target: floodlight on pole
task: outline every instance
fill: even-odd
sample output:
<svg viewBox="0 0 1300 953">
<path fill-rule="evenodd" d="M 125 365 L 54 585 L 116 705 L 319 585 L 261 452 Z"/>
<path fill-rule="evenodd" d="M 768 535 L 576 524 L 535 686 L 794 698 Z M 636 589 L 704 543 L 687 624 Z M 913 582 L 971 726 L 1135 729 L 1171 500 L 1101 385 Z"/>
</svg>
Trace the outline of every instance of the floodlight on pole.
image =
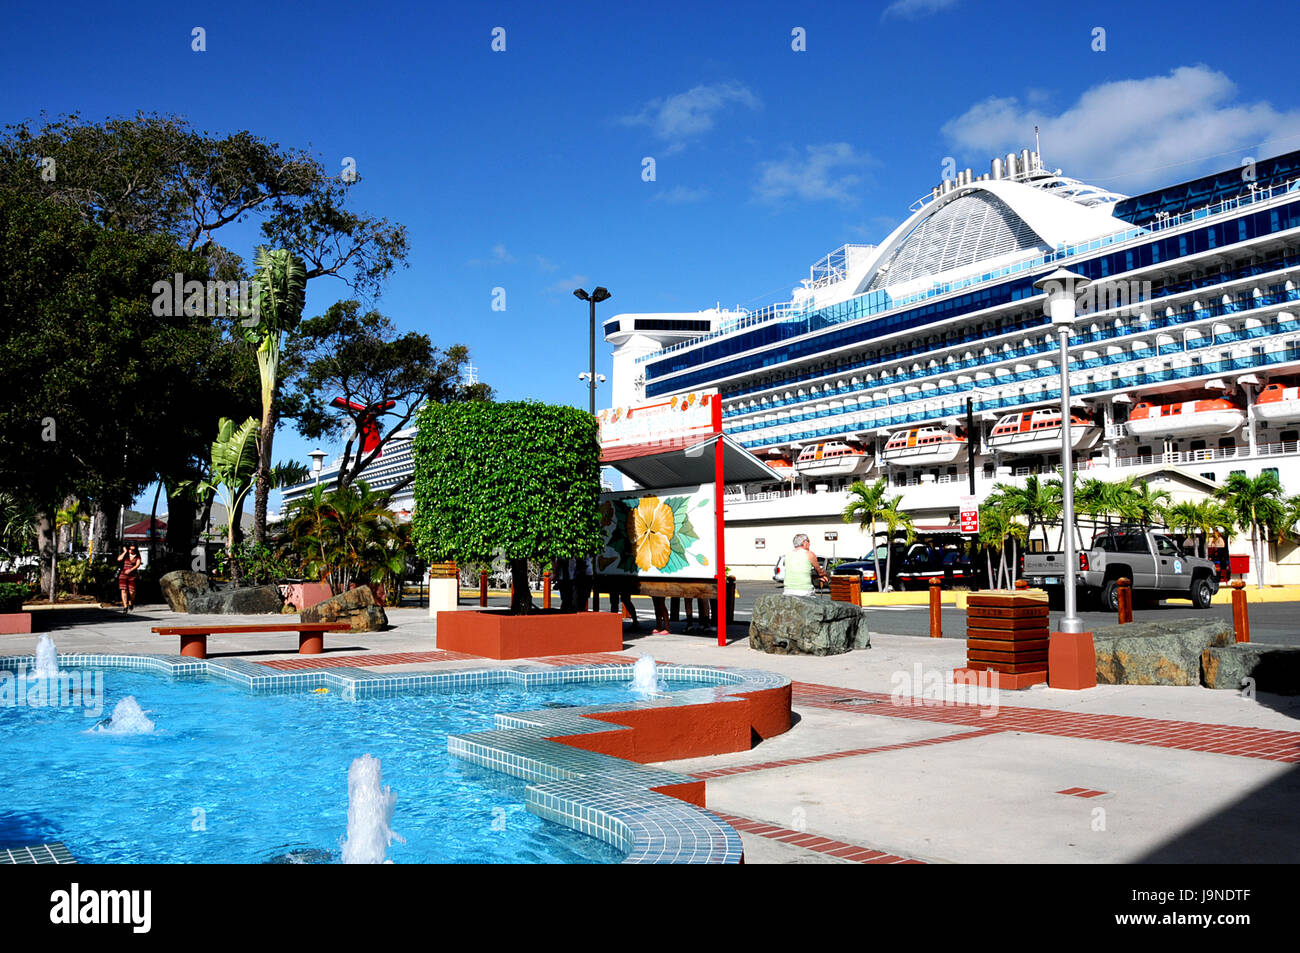
<svg viewBox="0 0 1300 953">
<path fill-rule="evenodd" d="M 597 286 L 590 294 L 581 288 L 573 290 L 573 294 L 579 299 L 589 301 L 590 333 L 589 362 L 589 370 L 585 378 L 588 382 L 589 394 L 589 410 L 594 415 L 596 411 L 596 387 L 598 382 L 603 382 L 605 377 L 596 375 L 595 366 L 595 335 L 596 323 L 595 308 L 596 304 L 611 297 L 611 293 L 602 286 Z"/>
<path fill-rule="evenodd" d="M 1045 312 L 1058 333 L 1060 369 L 1061 447 L 1062 473 L 1062 514 L 1065 550 L 1065 562 L 1063 579 L 1065 611 L 1059 631 L 1063 633 L 1083 633 L 1083 623 L 1077 613 L 1077 578 L 1079 570 L 1075 542 L 1074 479 L 1072 454 L 1069 373 L 1069 338 L 1077 313 L 1077 295 L 1092 282 L 1086 277 L 1059 267 L 1055 272 L 1036 280 L 1033 287 L 1046 293 Z"/>
</svg>

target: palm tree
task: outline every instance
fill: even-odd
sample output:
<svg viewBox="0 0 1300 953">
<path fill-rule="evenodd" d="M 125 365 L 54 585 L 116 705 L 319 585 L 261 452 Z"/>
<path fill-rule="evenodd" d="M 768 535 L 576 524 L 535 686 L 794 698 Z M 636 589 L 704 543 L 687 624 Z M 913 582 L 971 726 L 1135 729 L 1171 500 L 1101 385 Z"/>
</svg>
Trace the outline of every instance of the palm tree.
<svg viewBox="0 0 1300 953">
<path fill-rule="evenodd" d="M 989 587 L 993 589 L 1002 588 L 1006 573 L 1005 556 L 1006 541 L 1011 532 L 1010 526 L 1014 521 L 1003 507 L 986 503 L 979 507 L 980 530 L 979 543 L 985 551 L 988 570 Z M 995 577 L 991 554 L 996 549 L 999 553 L 998 571 Z"/>
<path fill-rule="evenodd" d="M 885 591 L 893 587 L 888 583 L 892 578 L 891 571 L 893 544 L 894 537 L 901 528 L 905 533 L 906 544 L 909 548 L 915 539 L 915 528 L 913 518 L 901 509 L 902 495 L 885 500 L 880 511 L 880 519 L 886 526 L 887 544 L 885 577 L 886 585 L 883 589 L 879 584 L 880 577 L 877 573 L 878 591 Z"/>
<path fill-rule="evenodd" d="M 1167 508 L 1164 515 L 1164 521 L 1169 528 L 1175 532 L 1194 539 L 1197 532 L 1203 525 L 1201 516 L 1202 504 L 1188 500 L 1184 500 Z M 1200 555 L 1198 544 L 1196 555 Z"/>
<path fill-rule="evenodd" d="M 386 582 L 404 575 L 406 557 L 410 549 L 409 530 L 398 526 L 396 519 L 388 508 L 388 493 L 372 491 L 364 480 L 359 480 L 341 489 L 328 492 L 318 486 L 308 495 L 291 504 L 283 542 L 283 547 L 299 559 L 304 577 L 328 581 L 335 592 L 343 592 L 354 582 Z"/>
<path fill-rule="evenodd" d="M 222 417 L 219 422 L 218 436 L 211 446 L 211 458 L 209 478 L 196 484 L 189 480 L 182 486 L 197 497 L 212 491 L 223 495 L 227 510 L 227 556 L 231 567 L 233 584 L 238 588 L 238 563 L 234 560 L 235 532 L 240 508 L 246 495 L 252 487 L 257 468 L 256 453 L 257 418 L 249 417 L 237 428 L 231 419 Z"/>
<path fill-rule="evenodd" d="M 1251 534 L 1252 554 L 1258 568 L 1257 587 L 1262 589 L 1264 584 L 1263 546 L 1267 543 L 1268 532 L 1282 523 L 1285 508 L 1282 497 L 1282 488 L 1275 472 L 1267 471 L 1252 479 L 1240 473 L 1232 473 L 1216 492 L 1216 497 L 1223 501 L 1232 513 L 1235 523 Z"/>
<path fill-rule="evenodd" d="M 1145 481 L 1136 482 L 1131 478 L 1121 483 L 1121 491 L 1124 496 L 1124 507 L 1126 512 L 1132 514 L 1133 518 L 1145 524 L 1157 522 L 1164 523 L 1166 510 L 1172 503 L 1172 496 L 1167 489 L 1152 489 L 1151 484 Z"/>
<path fill-rule="evenodd" d="M 881 478 L 869 487 L 861 480 L 855 481 L 848 490 L 849 501 L 842 515 L 844 523 L 857 523 L 860 529 L 865 532 L 869 529 L 878 592 L 884 591 L 879 562 L 878 548 L 876 544 L 876 527 L 883 511 L 888 482 L 886 478 Z M 887 562 L 889 552 L 887 547 Z"/>
<path fill-rule="evenodd" d="M 1060 481 L 1046 480 L 1041 481 L 1036 474 L 1027 477 L 1023 488 L 1012 485 L 996 484 L 988 501 L 992 505 L 1004 505 L 1014 514 L 1025 517 L 1028 522 L 1025 538 L 1027 540 L 1035 525 L 1041 525 L 1044 547 L 1048 548 L 1047 524 L 1060 518 L 1062 506 L 1062 489 Z"/>
<path fill-rule="evenodd" d="M 66 507 L 57 511 L 55 518 L 55 530 L 68 529 L 69 552 L 74 552 L 80 540 L 79 526 L 83 523 L 89 523 L 90 517 L 81 501 L 73 499 Z"/>
<path fill-rule="evenodd" d="M 307 269 L 303 260 L 287 249 L 270 249 L 260 245 L 256 250 L 254 282 L 257 288 L 256 323 L 243 329 L 246 340 L 256 348 L 262 390 L 262 415 L 257 438 L 258 452 L 254 522 L 254 537 L 257 543 L 265 542 L 267 501 L 272 484 L 272 448 L 276 423 L 274 406 L 283 333 L 292 333 L 299 324 L 305 303 Z"/>
</svg>

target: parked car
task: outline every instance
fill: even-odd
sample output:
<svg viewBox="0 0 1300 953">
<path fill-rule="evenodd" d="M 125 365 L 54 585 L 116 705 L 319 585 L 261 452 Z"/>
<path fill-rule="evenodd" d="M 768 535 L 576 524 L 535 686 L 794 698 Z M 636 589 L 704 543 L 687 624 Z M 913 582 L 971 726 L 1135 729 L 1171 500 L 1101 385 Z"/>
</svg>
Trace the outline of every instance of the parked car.
<svg viewBox="0 0 1300 953">
<path fill-rule="evenodd" d="M 827 580 L 824 584 L 820 577 L 814 576 L 813 585 L 815 590 L 824 590 L 829 588 L 829 575 L 833 574 L 838 566 L 846 562 L 845 558 L 819 558 L 822 568 L 827 574 Z M 775 582 L 784 585 L 784 573 L 785 555 L 778 558 L 773 571 L 773 578 Z"/>
<path fill-rule="evenodd" d="M 1094 537 L 1092 547 L 1078 553 L 1078 566 L 1073 568 L 1078 590 L 1097 600 L 1104 611 L 1116 611 L 1118 604 L 1118 580 L 1123 577 L 1131 579 L 1134 597 L 1190 599 L 1198 609 L 1207 609 L 1219 586 L 1218 567 L 1211 561 L 1186 554 L 1172 537 L 1162 532 L 1143 527 L 1121 527 L 1105 531 Z M 1067 568 L 1061 552 L 1024 554 L 1024 576 L 1030 585 L 1047 589 L 1051 602 L 1063 602 Z"/>
</svg>

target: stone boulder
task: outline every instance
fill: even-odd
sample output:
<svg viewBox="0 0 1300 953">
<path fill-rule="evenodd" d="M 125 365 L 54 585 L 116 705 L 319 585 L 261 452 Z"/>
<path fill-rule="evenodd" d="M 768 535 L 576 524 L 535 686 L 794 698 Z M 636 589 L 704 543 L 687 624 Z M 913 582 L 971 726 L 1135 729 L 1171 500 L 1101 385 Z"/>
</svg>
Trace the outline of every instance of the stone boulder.
<svg viewBox="0 0 1300 953">
<path fill-rule="evenodd" d="M 1179 620 L 1133 623 L 1094 629 L 1093 638 L 1096 654 L 1096 675 L 1098 684 L 1126 684 L 1188 686 L 1201 684 L 1201 657 L 1204 649 L 1232 644 L 1234 637 L 1230 623 L 1219 619 Z"/>
<path fill-rule="evenodd" d="M 347 622 L 352 632 L 376 631 L 386 628 L 388 624 L 387 616 L 382 606 L 378 605 L 374 595 L 368 586 L 362 586 L 344 592 L 302 610 L 300 617 L 303 622 Z"/>
<path fill-rule="evenodd" d="M 191 614 L 218 614 L 241 615 L 280 613 L 283 600 L 277 586 L 269 585 L 219 590 L 187 597 L 187 611 Z"/>
<path fill-rule="evenodd" d="M 750 625 L 750 647 L 772 654 L 834 655 L 870 646 L 865 610 L 851 604 L 813 597 L 789 596 L 777 592 L 759 596 L 753 607 Z"/>
<path fill-rule="evenodd" d="M 1207 688 L 1241 690 L 1245 679 L 1252 679 L 1254 690 L 1287 695 L 1300 694 L 1300 647 L 1269 645 L 1254 643 L 1235 644 L 1208 647 L 1202 651 L 1202 669 L 1203 683 Z"/>
<path fill-rule="evenodd" d="M 159 579 L 161 592 L 172 611 L 183 613 L 188 612 L 188 600 L 193 597 L 211 592 L 213 588 L 210 578 L 204 573 L 185 570 L 168 572 Z"/>
</svg>

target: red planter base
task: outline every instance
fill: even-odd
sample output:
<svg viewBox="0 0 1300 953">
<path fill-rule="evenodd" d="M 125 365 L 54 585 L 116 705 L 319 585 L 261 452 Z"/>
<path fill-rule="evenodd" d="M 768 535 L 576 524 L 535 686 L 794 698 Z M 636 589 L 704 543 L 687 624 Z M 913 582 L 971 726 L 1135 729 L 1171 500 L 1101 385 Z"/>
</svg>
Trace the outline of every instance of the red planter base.
<svg viewBox="0 0 1300 953">
<path fill-rule="evenodd" d="M 32 632 L 32 617 L 30 612 L 20 612 L 16 613 L 6 613 L 0 614 L 0 634 L 27 634 Z"/>
<path fill-rule="evenodd" d="M 564 613 L 543 611 L 523 616 L 513 616 L 503 612 L 446 611 L 437 613 L 437 648 L 497 659 L 509 659 L 620 651 L 622 647 L 622 617 L 616 613 L 594 612 Z"/>
</svg>

